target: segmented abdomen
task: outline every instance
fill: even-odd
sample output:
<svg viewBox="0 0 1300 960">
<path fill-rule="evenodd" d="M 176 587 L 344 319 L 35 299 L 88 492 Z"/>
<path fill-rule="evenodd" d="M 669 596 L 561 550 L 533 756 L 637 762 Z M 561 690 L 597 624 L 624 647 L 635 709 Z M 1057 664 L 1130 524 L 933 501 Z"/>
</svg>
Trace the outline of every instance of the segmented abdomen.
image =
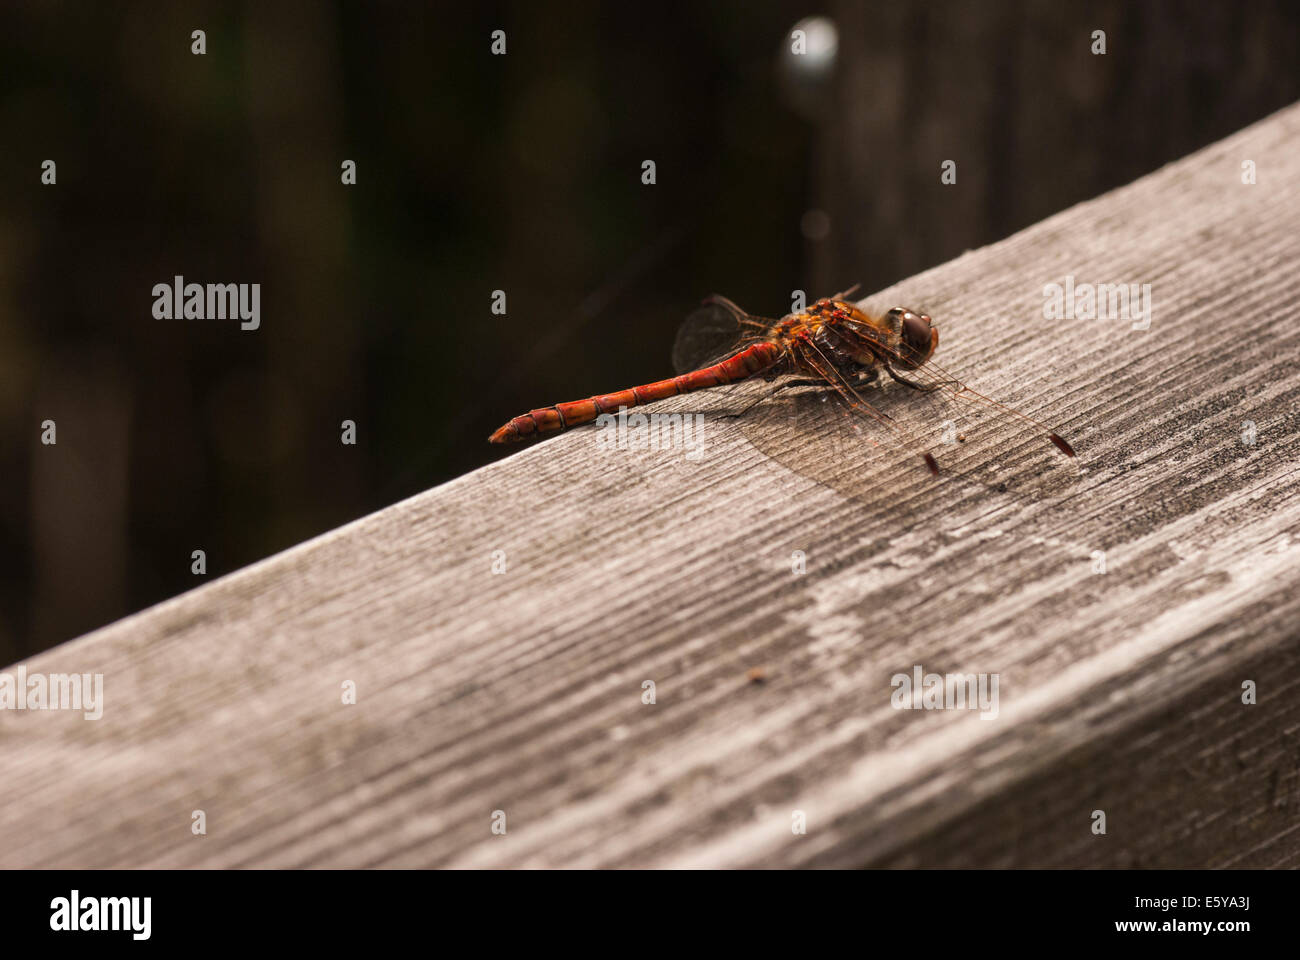
<svg viewBox="0 0 1300 960">
<path fill-rule="evenodd" d="M 489 439 L 493 443 L 517 442 L 542 433 L 556 432 L 595 420 L 600 414 L 616 412 L 621 407 L 630 407 L 745 379 L 771 367 L 781 358 L 782 350 L 774 343 L 766 341 L 752 345 L 728 358 L 710 366 L 669 379 L 583 400 L 567 402 L 535 410 L 513 419 L 493 433 Z"/>
</svg>

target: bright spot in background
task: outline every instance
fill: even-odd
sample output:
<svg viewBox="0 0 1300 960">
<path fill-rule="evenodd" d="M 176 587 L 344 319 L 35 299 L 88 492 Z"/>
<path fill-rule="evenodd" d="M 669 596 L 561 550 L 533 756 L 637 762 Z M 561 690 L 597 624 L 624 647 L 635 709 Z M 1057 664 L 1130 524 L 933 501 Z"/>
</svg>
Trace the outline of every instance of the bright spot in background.
<svg viewBox="0 0 1300 960">
<path fill-rule="evenodd" d="M 811 120 L 824 113 L 838 57 L 838 30 L 833 20 L 822 15 L 802 19 L 788 30 L 784 36 L 778 63 L 781 90 L 787 103 L 797 112 Z M 793 53 L 794 31 L 803 31 L 805 53 Z"/>
<path fill-rule="evenodd" d="M 838 52 L 838 29 L 830 18 L 822 16 L 816 16 L 802 19 L 792 28 L 791 33 L 796 30 L 803 31 L 806 37 L 806 53 L 797 56 L 791 53 L 790 59 L 795 62 L 795 68 L 811 76 L 826 76 L 833 70 Z"/>
</svg>

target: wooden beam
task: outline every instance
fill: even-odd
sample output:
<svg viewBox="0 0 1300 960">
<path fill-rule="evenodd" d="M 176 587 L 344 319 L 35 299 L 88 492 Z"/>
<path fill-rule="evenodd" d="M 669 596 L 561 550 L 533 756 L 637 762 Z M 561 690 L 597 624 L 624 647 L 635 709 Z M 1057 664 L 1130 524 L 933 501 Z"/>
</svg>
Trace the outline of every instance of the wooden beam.
<svg viewBox="0 0 1300 960">
<path fill-rule="evenodd" d="M 0 866 L 1078 866 L 1295 866 L 1300 860 L 1300 362 L 1300 107 L 1292 107 L 1153 175 L 868 298 L 868 307 L 917 306 L 942 324 L 938 360 L 980 391 L 1054 424 L 1079 451 L 1065 461 L 1033 430 L 996 429 L 977 417 L 967 442 L 940 447 L 938 479 L 873 447 L 862 427 L 806 391 L 772 399 L 738 420 L 716 418 L 747 403 L 751 386 L 664 401 L 653 412 L 703 411 L 705 446 L 662 450 L 601 449 L 595 428 L 576 429 L 25 662 L 28 673 L 103 673 L 103 718 L 65 711 L 0 711 Z M 1073 283 L 1151 285 L 1150 329 L 1135 330 L 1129 319 L 1045 319 L 1045 286 Z M 998 710 L 895 710 L 892 677 L 922 673 L 997 675 Z M 918 431 L 940 430 L 934 404 L 888 386 L 872 396 Z M 205 811 L 206 836 L 192 833 L 193 811 Z"/>
</svg>

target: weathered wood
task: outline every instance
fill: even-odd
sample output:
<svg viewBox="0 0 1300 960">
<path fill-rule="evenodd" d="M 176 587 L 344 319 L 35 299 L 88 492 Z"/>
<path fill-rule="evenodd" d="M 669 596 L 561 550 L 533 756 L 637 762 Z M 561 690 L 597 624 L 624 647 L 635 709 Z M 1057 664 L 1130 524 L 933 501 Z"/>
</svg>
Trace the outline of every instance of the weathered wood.
<svg viewBox="0 0 1300 960">
<path fill-rule="evenodd" d="M 921 306 L 943 324 L 938 358 L 985 392 L 1052 421 L 1077 445 L 1078 461 L 1046 467 L 1009 445 L 983 473 L 881 473 L 868 445 L 828 444 L 826 407 L 792 402 L 794 421 L 709 419 L 705 452 L 599 450 L 593 428 L 570 432 L 30 660 L 28 671 L 104 673 L 106 704 L 99 722 L 64 712 L 0 712 L 0 866 L 149 866 L 1297 865 L 1300 848 L 1300 495 L 1297 490 L 1300 317 L 1300 107 L 1294 107 L 1149 177 L 869 298 L 869 306 Z M 1155 310 L 1147 332 L 1122 321 L 1044 321 L 1043 286 L 1071 274 L 1080 283 L 1151 283 Z M 919 666 L 938 673 L 998 673 L 1000 713 L 893 710 L 891 677 Z M 732 410 L 736 396 L 706 394 L 666 401 L 657 410 Z M 192 810 L 206 811 L 208 835 L 191 836 Z M 355 681 L 360 703 L 340 704 L 341 683 Z M 1093 810 L 1106 811 L 1107 835 L 1092 835 Z M 1258 705 L 1241 704 L 1245 680 L 1258 684 Z M 494 810 L 506 811 L 508 834 L 491 833 Z M 807 814 L 807 835 L 791 833 L 794 810 Z M 1245 160 L 1257 164 L 1258 184 L 1240 182 Z M 656 703 L 641 702 L 646 680 L 656 683 Z"/>
</svg>

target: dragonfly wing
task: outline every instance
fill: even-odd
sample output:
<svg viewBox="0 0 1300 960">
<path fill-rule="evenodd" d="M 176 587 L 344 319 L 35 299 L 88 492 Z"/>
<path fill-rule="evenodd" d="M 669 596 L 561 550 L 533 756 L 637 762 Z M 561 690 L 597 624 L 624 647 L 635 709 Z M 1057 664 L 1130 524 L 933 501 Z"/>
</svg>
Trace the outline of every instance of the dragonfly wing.
<svg viewBox="0 0 1300 960">
<path fill-rule="evenodd" d="M 1002 403 L 976 391 L 930 360 L 916 370 L 904 371 L 897 377 L 911 381 L 943 401 L 954 423 L 967 423 L 967 432 L 974 431 L 992 436 L 999 435 L 1008 439 L 1014 436 L 1028 434 L 1024 439 L 1031 444 L 1043 445 L 1046 440 L 1061 454 L 1072 458 L 1076 455 L 1071 445 L 1053 429 L 1041 421 L 1012 406 Z"/>
<path fill-rule="evenodd" d="M 814 349 L 803 352 L 802 361 L 827 382 L 852 411 L 872 422 L 875 437 L 867 436 L 868 441 L 878 447 L 891 447 L 918 458 L 932 474 L 939 474 L 937 462 L 924 441 L 892 416 L 883 412 L 864 398 L 862 394 L 849 383 L 826 357 Z"/>
<path fill-rule="evenodd" d="M 1076 456 L 1072 446 L 1053 429 L 1041 421 L 1015 408 L 977 392 L 931 359 L 913 370 L 905 358 L 889 346 L 889 341 L 875 330 L 854 323 L 848 332 L 888 363 L 884 369 L 889 376 L 902 384 L 917 387 L 939 399 L 948 413 L 947 420 L 960 424 L 966 420 L 969 432 L 1014 434 L 1031 428 L 1039 434 L 1038 444 L 1046 440 L 1060 453 L 1070 457 Z"/>
<path fill-rule="evenodd" d="M 958 399 L 948 390 L 921 391 L 907 388 L 883 375 L 874 383 L 847 380 L 822 358 L 816 356 L 805 366 L 824 385 L 786 391 L 758 405 L 739 422 L 745 437 L 759 450 L 791 470 L 873 509 L 892 514 L 941 488 L 956 497 L 974 496 L 982 504 L 990 495 L 1034 498 L 1063 493 L 1078 475 L 1073 462 L 1049 443 L 1016 443 L 1006 432 L 996 407 Z M 929 483 L 937 467 L 940 488 Z"/>
<path fill-rule="evenodd" d="M 706 302 L 688 316 L 679 329 L 673 347 L 672 362 L 677 374 L 688 373 L 724 359 L 737 351 L 746 337 L 752 335 L 757 329 L 745 314 L 724 298 L 718 298 Z"/>
</svg>

